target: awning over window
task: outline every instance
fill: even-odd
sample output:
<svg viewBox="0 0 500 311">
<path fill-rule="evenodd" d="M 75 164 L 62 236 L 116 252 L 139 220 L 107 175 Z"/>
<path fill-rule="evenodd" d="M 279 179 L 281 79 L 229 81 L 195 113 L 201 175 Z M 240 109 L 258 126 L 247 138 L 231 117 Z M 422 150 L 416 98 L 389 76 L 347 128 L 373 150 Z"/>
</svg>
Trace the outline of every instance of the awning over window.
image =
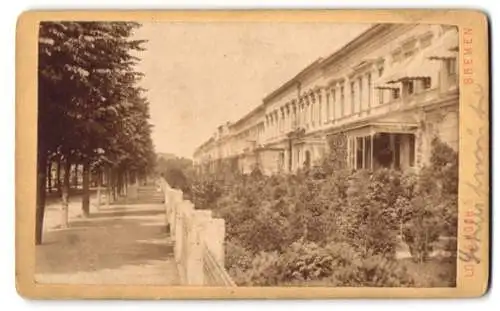
<svg viewBox="0 0 500 311">
<path fill-rule="evenodd" d="M 399 87 L 392 86 L 388 85 L 380 84 L 382 85 L 379 85 L 375 87 L 376 89 L 385 90 L 390 90 L 399 89 Z"/>
<path fill-rule="evenodd" d="M 355 137 L 366 136 L 373 135 L 377 133 L 398 133 L 402 134 L 409 133 L 415 133 L 415 132 L 419 126 L 416 118 L 413 113 L 403 113 L 401 114 L 393 115 L 384 117 L 354 125 L 345 128 L 346 133 L 350 136 Z"/>
<path fill-rule="evenodd" d="M 443 60 L 455 58 L 457 57 L 458 48 L 459 40 L 458 36 L 458 32 L 452 30 L 447 32 L 441 36 L 433 47 L 425 52 L 426 58 L 433 60 Z"/>
<path fill-rule="evenodd" d="M 401 122 L 399 123 L 371 123 L 362 127 L 354 128 L 347 131 L 347 135 L 353 137 L 360 137 L 371 136 L 380 133 L 410 134 L 414 134 L 418 127 L 417 123 L 407 123 Z"/>
<path fill-rule="evenodd" d="M 382 87 L 386 85 L 408 80 L 424 79 L 430 77 L 430 73 L 435 65 L 428 60 L 435 59 L 446 59 L 456 57 L 456 53 L 458 45 L 458 34 L 454 31 L 448 31 L 439 38 L 435 43 L 414 55 L 391 67 L 384 73 L 382 77 L 378 79 L 376 85 Z"/>
<path fill-rule="evenodd" d="M 421 51 L 415 55 L 392 67 L 390 71 L 383 75 L 382 79 L 385 84 L 391 84 L 407 80 L 423 79 L 429 77 L 430 70 L 429 67 L 431 64 L 427 61 L 423 52 Z"/>
</svg>

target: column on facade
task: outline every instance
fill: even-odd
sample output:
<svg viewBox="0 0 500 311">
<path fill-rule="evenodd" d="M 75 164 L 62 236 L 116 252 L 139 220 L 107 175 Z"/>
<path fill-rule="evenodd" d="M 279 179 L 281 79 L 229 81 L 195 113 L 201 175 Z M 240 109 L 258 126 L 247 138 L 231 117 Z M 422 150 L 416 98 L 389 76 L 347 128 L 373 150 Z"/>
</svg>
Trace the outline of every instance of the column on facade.
<svg viewBox="0 0 500 311">
<path fill-rule="evenodd" d="M 323 116 L 323 123 L 326 124 L 328 123 L 330 111 L 331 103 L 331 95 L 329 91 L 329 87 L 327 86 L 325 86 L 325 87 L 323 90 L 324 105 Z"/>
<path fill-rule="evenodd" d="M 369 71 L 367 75 L 367 92 L 366 90 L 367 96 L 367 108 L 369 113 L 371 109 L 374 99 L 373 92 L 374 94 L 373 82 L 373 78 L 375 75 L 375 73 L 373 69 Z"/>
<path fill-rule="evenodd" d="M 331 98 L 331 107 L 329 117 L 329 122 L 333 122 L 337 121 L 338 117 L 338 113 L 340 100 L 339 101 L 340 95 L 340 88 L 338 84 L 334 84 L 330 87 L 329 91 Z"/>
<path fill-rule="evenodd" d="M 324 96 L 322 96 L 323 89 L 322 88 L 318 88 L 317 92 L 316 90 L 316 95 L 318 103 L 317 108 L 317 122 L 319 127 L 321 127 L 323 120 L 324 100 Z"/>
<path fill-rule="evenodd" d="M 290 108 L 289 103 L 286 103 L 285 106 L 285 132 L 288 132 L 290 129 Z"/>
<path fill-rule="evenodd" d="M 267 139 L 268 127 L 268 116 L 266 113 L 264 123 L 264 135 L 263 135 L 265 139 Z"/>
<path fill-rule="evenodd" d="M 298 123 L 297 118 L 297 106 L 295 101 L 292 101 L 291 104 L 291 111 L 292 115 L 291 122 L 292 120 L 292 125 L 291 129 L 294 130 Z"/>
<path fill-rule="evenodd" d="M 269 138 L 272 138 L 274 135 L 273 120 L 273 116 L 271 111 L 269 114 Z"/>
<path fill-rule="evenodd" d="M 303 108 L 303 123 L 304 127 L 307 127 L 308 123 L 307 119 L 308 103 L 307 96 L 304 97 Z"/>
<path fill-rule="evenodd" d="M 276 108 L 273 112 L 275 120 L 276 120 L 274 128 L 274 136 L 276 137 L 278 136 L 279 128 L 279 115 L 277 110 Z"/>
<path fill-rule="evenodd" d="M 276 111 L 276 117 L 277 121 L 276 128 L 276 136 L 279 136 L 280 131 L 281 117 L 279 108 L 278 108 L 274 111 Z"/>
<path fill-rule="evenodd" d="M 271 111 L 270 114 L 270 137 L 273 138 L 274 138 L 275 134 L 275 119 L 273 111 Z"/>
<path fill-rule="evenodd" d="M 271 112 L 269 115 L 268 113 L 269 119 L 269 123 L 268 134 L 268 138 L 272 138 L 273 134 L 273 120 Z"/>
<path fill-rule="evenodd" d="M 303 117 L 302 113 L 303 109 L 303 101 L 300 97 L 297 103 L 297 122 L 298 126 L 302 127 L 303 125 Z"/>
<path fill-rule="evenodd" d="M 301 98 L 300 109 L 300 121 L 301 127 L 305 127 L 305 101 L 303 97 Z"/>
<path fill-rule="evenodd" d="M 300 127 L 304 127 L 304 110 L 305 102 L 302 95 L 299 101 L 299 110 L 298 108 L 299 114 L 299 123 Z"/>
<path fill-rule="evenodd" d="M 314 110 L 316 105 L 315 101 L 314 94 L 315 93 L 311 92 L 308 97 L 309 97 L 309 109 L 308 113 L 309 119 L 309 127 L 312 128 L 314 127 Z"/>
<path fill-rule="evenodd" d="M 310 94 L 308 94 L 308 96 L 306 98 L 307 110 L 306 119 L 306 123 L 308 127 L 311 127 L 311 123 L 312 119 L 311 117 L 312 103 L 312 99 Z"/>
<path fill-rule="evenodd" d="M 315 100 L 317 99 L 314 97 L 314 93 L 310 93 L 309 96 L 309 127 L 312 128 L 314 127 L 314 111 L 316 104 Z"/>
<path fill-rule="evenodd" d="M 280 134 L 284 132 L 285 119 L 285 115 L 284 106 L 281 106 L 280 109 Z"/>
<path fill-rule="evenodd" d="M 311 127 L 315 127 L 317 122 L 316 118 L 316 114 L 315 112 L 317 108 L 317 100 L 315 92 L 314 92 L 310 94 L 311 100 L 311 104 L 310 119 Z"/>
<path fill-rule="evenodd" d="M 337 86 L 336 84 L 332 84 L 328 89 L 328 93 L 330 97 L 330 101 L 331 103 L 329 107 L 330 108 L 328 112 L 328 121 L 330 122 L 334 122 L 336 118 L 336 106 L 338 102 L 336 97 L 337 95 Z"/>
<path fill-rule="evenodd" d="M 269 133 L 271 139 L 272 138 L 274 137 L 274 123 L 275 121 L 273 113 L 271 111 L 270 116 L 270 129 Z"/>
<path fill-rule="evenodd" d="M 344 84 L 344 108 L 343 113 L 344 111 L 344 116 L 349 116 L 351 113 L 351 101 L 350 88 L 351 90 L 350 80 L 346 78 Z"/>
<path fill-rule="evenodd" d="M 275 124 L 275 136 L 276 138 L 279 134 L 279 114 L 278 109 L 275 109 L 274 112 L 274 116 L 276 121 Z"/>
<path fill-rule="evenodd" d="M 364 110 L 366 104 L 365 99 L 366 90 L 365 89 L 365 78 L 366 78 L 364 74 L 362 74 L 358 76 L 357 83 L 358 103 L 358 112 L 360 112 Z"/>
<path fill-rule="evenodd" d="M 306 97 L 304 97 L 302 103 L 302 126 L 305 128 L 307 124 L 307 101 Z"/>
<path fill-rule="evenodd" d="M 281 133 L 284 133 L 286 130 L 286 125 L 287 121 L 286 116 L 286 111 L 285 104 L 281 106 L 282 120 Z"/>
<path fill-rule="evenodd" d="M 273 131 L 272 133 L 273 121 L 271 115 L 272 114 L 268 114 L 267 116 L 268 120 L 267 133 L 267 139 L 271 138 Z"/>
</svg>

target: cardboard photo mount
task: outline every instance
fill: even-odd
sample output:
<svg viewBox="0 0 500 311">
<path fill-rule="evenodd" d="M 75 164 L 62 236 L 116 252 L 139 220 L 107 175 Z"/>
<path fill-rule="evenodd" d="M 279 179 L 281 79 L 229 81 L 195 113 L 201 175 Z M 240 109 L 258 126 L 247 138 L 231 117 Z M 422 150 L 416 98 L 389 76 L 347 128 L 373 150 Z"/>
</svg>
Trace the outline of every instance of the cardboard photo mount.
<svg viewBox="0 0 500 311">
<path fill-rule="evenodd" d="M 323 10 L 179 11 L 31 11 L 23 13 L 18 19 L 16 45 L 16 288 L 21 296 L 33 299 L 282 299 L 347 298 L 422 298 L 479 297 L 486 293 L 489 286 L 490 244 L 490 199 L 489 176 L 490 172 L 489 117 L 490 104 L 488 19 L 484 12 L 469 10 L 400 10 Z M 86 285 L 40 284 L 35 282 L 35 247 L 34 243 L 35 229 L 36 183 L 37 67 L 38 26 L 41 21 L 82 21 L 193 22 L 252 22 L 256 21 L 275 22 L 388 23 L 418 23 L 456 25 L 459 29 L 459 89 L 460 93 L 459 120 L 459 206 L 457 288 L 389 288 L 279 287 L 203 287 L 135 285 Z"/>
</svg>

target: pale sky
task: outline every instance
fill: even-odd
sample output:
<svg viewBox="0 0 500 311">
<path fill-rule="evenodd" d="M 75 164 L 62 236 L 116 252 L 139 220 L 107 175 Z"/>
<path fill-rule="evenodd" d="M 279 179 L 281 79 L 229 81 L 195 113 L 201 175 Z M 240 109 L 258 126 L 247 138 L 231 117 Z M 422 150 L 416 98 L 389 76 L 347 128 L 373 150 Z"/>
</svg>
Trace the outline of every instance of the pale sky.
<svg viewBox="0 0 500 311">
<path fill-rule="evenodd" d="M 327 56 L 344 45 L 370 26 L 366 24 L 300 23 L 250 23 L 221 22 L 217 23 L 146 23 L 136 32 L 136 37 L 149 40 L 145 46 L 147 50 L 139 55 L 142 59 L 138 69 L 145 74 L 141 85 L 148 90 L 147 95 L 150 102 L 151 122 L 153 126 L 153 140 L 157 152 L 166 152 L 185 157 L 191 158 L 195 149 L 212 135 L 218 126 L 228 121 L 235 121 L 262 103 L 262 99 L 319 57 Z"/>
</svg>

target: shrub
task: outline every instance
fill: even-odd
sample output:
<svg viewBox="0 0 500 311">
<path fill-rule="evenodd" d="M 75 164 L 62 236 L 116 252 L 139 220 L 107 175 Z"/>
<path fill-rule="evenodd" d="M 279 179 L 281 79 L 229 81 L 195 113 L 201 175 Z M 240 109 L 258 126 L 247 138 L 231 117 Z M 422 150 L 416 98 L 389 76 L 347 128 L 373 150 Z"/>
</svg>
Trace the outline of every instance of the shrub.
<svg viewBox="0 0 500 311">
<path fill-rule="evenodd" d="M 333 257 L 328 253 L 327 249 L 320 247 L 316 244 L 311 242 L 295 242 L 282 254 L 280 262 L 282 274 L 282 281 L 288 282 L 293 281 L 302 281 L 317 280 L 331 275 L 334 269 L 333 262 Z"/>
<path fill-rule="evenodd" d="M 370 251 L 375 254 L 394 255 L 397 243 L 397 233 L 395 225 L 397 215 L 394 210 L 394 205 L 396 201 L 399 181 L 399 173 L 386 171 L 383 170 L 374 174 L 366 171 L 358 171 L 351 176 L 347 193 L 346 205 L 341 215 L 346 218 L 343 225 L 348 241 L 360 248 L 360 251 L 366 252 Z M 391 191 L 396 193 L 387 193 Z"/>
<path fill-rule="evenodd" d="M 231 274 L 239 284 L 258 285 L 320 284 L 334 286 L 412 286 L 416 281 L 394 257 L 401 236 L 408 245 L 417 267 L 423 267 L 437 240 L 444 236 L 456 236 L 457 220 L 457 158 L 452 149 L 435 139 L 431 165 L 423 170 L 419 175 L 387 169 L 353 172 L 343 168 L 340 162 L 331 161 L 292 176 L 282 175 L 264 176 L 257 167 L 250 175 L 235 175 L 229 180 L 219 181 L 213 178 L 195 182 L 193 188 L 195 204 L 213 209 L 216 216 L 226 220 L 226 264 Z M 336 145 L 342 150 L 343 135 L 337 137 Z M 456 248 L 456 241 L 451 241 L 446 248 L 452 251 Z"/>
<path fill-rule="evenodd" d="M 193 182 L 191 186 L 191 197 L 196 209 L 213 209 L 217 201 L 222 194 L 221 184 L 215 180 L 207 179 Z"/>
<path fill-rule="evenodd" d="M 253 259 L 251 268 L 242 275 L 241 279 L 240 284 L 247 286 L 275 286 L 281 283 L 281 278 L 282 274 L 281 269 L 279 262 L 280 258 L 278 252 L 260 252 Z"/>
<path fill-rule="evenodd" d="M 458 206 L 458 156 L 456 152 L 437 138 L 435 138 L 432 143 L 430 166 L 423 168 L 418 179 L 418 187 L 410 201 L 408 208 L 410 216 L 405 225 L 404 232 L 404 240 L 409 245 L 411 253 L 415 260 L 422 263 L 428 259 L 429 255 L 433 250 L 433 246 L 440 236 L 457 236 Z M 456 249 L 456 245 L 449 245 L 445 248 Z"/>
<path fill-rule="evenodd" d="M 368 256 L 357 263 L 354 269 L 353 268 L 354 273 L 344 280 L 346 284 L 343 286 L 355 286 L 378 287 L 411 287 L 415 285 L 415 281 L 411 275 L 408 272 L 407 268 L 398 261 L 381 255 L 375 255 L 373 256 Z"/>
</svg>

